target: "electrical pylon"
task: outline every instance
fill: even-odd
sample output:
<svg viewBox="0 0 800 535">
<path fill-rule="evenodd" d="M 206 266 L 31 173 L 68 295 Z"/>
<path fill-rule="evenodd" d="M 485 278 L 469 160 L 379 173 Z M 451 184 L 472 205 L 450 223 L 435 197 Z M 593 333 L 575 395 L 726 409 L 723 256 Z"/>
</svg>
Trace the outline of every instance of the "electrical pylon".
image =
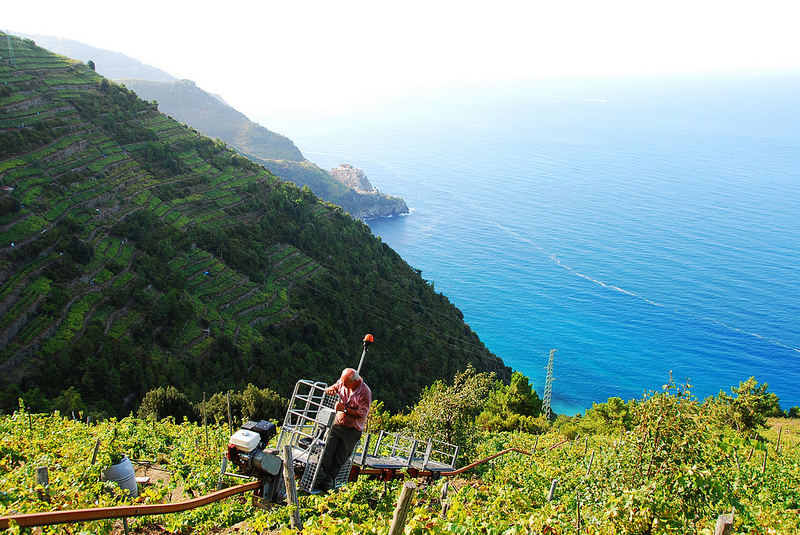
<svg viewBox="0 0 800 535">
<path fill-rule="evenodd" d="M 6 35 L 7 33 L 7 38 L 9 53 L 11 65 L 16 68 L 16 63 L 12 45 L 10 37 L 10 35 L 7 30 Z"/>
<path fill-rule="evenodd" d="M 552 413 L 551 405 L 552 397 L 552 392 L 553 372 L 554 354 L 557 350 L 553 348 L 550 352 L 548 366 L 546 367 L 547 371 L 543 405 L 543 411 L 547 419 L 550 420 Z"/>
</svg>

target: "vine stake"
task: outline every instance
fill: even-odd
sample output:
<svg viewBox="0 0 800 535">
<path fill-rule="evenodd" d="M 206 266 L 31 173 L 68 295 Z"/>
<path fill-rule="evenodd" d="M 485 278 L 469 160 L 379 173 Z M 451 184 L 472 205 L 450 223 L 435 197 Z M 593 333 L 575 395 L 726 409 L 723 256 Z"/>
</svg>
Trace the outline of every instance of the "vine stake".
<svg viewBox="0 0 800 535">
<path fill-rule="evenodd" d="M 96 440 L 90 464 L 94 464 L 96 460 L 97 457 L 100 444 L 100 440 L 99 436 Z"/>
<path fill-rule="evenodd" d="M 556 488 L 558 481 L 558 479 L 554 479 L 551 484 L 551 485 L 547 501 L 550 502 L 554 499 L 555 495 Z"/>
<path fill-rule="evenodd" d="M 730 515 L 723 514 L 718 517 L 716 525 L 714 535 L 729 535 L 732 531 L 734 516 L 736 511 L 734 506 Z"/>
<path fill-rule="evenodd" d="M 226 394 L 227 402 L 228 419 L 229 429 L 229 434 L 233 434 L 232 416 L 231 409 L 230 396 L 230 392 L 229 390 Z"/>
<path fill-rule="evenodd" d="M 48 467 L 46 466 L 40 466 L 35 469 L 35 475 L 37 486 L 42 486 L 41 490 L 37 489 L 37 494 L 41 500 L 49 503 L 50 499 L 48 491 L 49 480 Z"/>
<path fill-rule="evenodd" d="M 294 475 L 292 447 L 289 443 L 284 446 L 284 462 L 283 471 L 284 481 L 286 486 L 287 498 L 292 508 L 292 514 L 290 522 L 291 528 L 301 532 L 303 528 L 300 516 L 299 504 Z"/>
<path fill-rule="evenodd" d="M 447 516 L 447 512 L 449 508 L 449 501 L 447 500 L 448 496 L 448 490 L 449 482 L 446 480 L 442 486 L 440 499 L 442 505 L 441 518 L 445 520 Z"/>
<path fill-rule="evenodd" d="M 203 396 L 203 425 L 205 433 L 205 449 L 208 450 L 209 444 L 207 423 L 206 400 L 206 396 L 204 391 Z"/>
<path fill-rule="evenodd" d="M 395 510 L 393 519 L 389 531 L 389 535 L 400 535 L 404 530 L 407 515 L 410 508 L 414 492 L 416 488 L 416 484 L 412 481 L 408 481 L 403 484 L 401 495 Z"/>
<path fill-rule="evenodd" d="M 595 450 L 593 450 L 591 455 L 590 459 L 585 476 L 588 476 L 591 471 L 592 466 L 594 457 L 595 457 Z"/>
</svg>

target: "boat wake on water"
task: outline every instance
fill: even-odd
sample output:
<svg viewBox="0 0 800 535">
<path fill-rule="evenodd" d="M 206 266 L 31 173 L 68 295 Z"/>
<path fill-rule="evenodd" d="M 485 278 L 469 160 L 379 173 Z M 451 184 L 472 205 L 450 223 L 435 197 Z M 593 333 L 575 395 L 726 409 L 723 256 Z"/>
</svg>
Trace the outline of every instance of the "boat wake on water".
<svg viewBox="0 0 800 535">
<path fill-rule="evenodd" d="M 655 307 L 698 320 L 707 321 L 734 332 L 762 340 L 781 348 L 800 353 L 800 349 L 771 338 L 743 329 L 736 327 L 724 322 L 708 316 L 686 311 L 657 302 L 641 295 L 612 284 L 607 283 L 579 272 L 563 262 L 554 254 L 548 252 L 536 242 L 519 234 L 519 233 L 496 222 L 496 226 L 519 241 L 527 244 L 549 259 L 557 266 L 581 278 L 607 289 L 635 298 Z"/>
</svg>

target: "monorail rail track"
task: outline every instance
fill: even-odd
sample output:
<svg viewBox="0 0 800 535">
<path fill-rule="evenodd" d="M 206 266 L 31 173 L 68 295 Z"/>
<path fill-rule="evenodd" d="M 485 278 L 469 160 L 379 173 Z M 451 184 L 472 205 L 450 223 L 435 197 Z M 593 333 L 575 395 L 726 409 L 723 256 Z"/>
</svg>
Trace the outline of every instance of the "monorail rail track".
<svg viewBox="0 0 800 535">
<path fill-rule="evenodd" d="M 261 484 L 258 480 L 225 489 L 200 497 L 180 502 L 167 504 L 135 505 L 72 510 L 47 511 L 43 512 L 4 516 L 0 517 L 0 529 L 8 529 L 12 520 L 20 527 L 27 527 L 91 521 L 97 520 L 146 516 L 175 513 L 204 506 L 231 496 L 260 489 Z"/>
</svg>

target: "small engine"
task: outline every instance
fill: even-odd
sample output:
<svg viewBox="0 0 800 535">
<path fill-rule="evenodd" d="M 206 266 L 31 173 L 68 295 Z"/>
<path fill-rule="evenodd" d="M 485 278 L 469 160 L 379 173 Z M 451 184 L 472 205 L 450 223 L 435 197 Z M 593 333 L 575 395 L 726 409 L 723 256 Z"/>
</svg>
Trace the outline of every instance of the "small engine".
<svg viewBox="0 0 800 535">
<path fill-rule="evenodd" d="M 273 423 L 262 420 L 258 422 L 249 421 L 230 438 L 226 457 L 238 470 L 243 475 L 259 479 L 263 484 L 261 489 L 254 498 L 254 503 L 260 506 L 284 500 L 286 495 L 282 474 L 283 461 L 278 454 L 277 450 L 267 449 L 269 442 L 277 433 L 276 427 Z"/>
</svg>

